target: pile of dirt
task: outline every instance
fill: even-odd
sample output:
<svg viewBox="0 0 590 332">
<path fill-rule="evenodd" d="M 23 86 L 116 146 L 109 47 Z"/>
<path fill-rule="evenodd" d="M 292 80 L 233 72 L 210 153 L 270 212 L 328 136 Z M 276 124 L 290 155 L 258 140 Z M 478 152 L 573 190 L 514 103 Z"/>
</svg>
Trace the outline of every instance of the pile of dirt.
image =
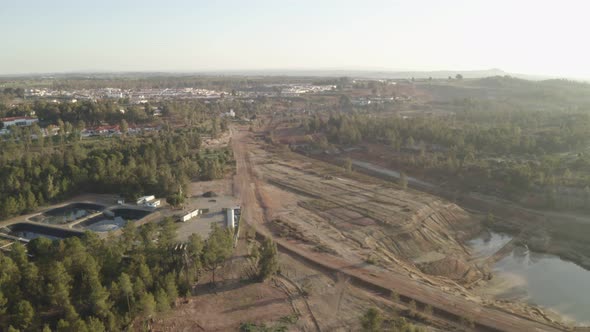
<svg viewBox="0 0 590 332">
<path fill-rule="evenodd" d="M 481 272 L 472 266 L 462 257 L 447 256 L 436 261 L 418 264 L 418 267 L 425 273 L 438 276 L 443 276 L 461 283 L 470 283 L 481 278 Z"/>
<path fill-rule="evenodd" d="M 383 228 L 383 237 L 381 242 L 393 253 L 408 260 L 412 260 L 427 252 L 436 251 L 448 255 L 454 254 L 467 257 L 469 254 L 467 250 L 461 243 L 461 239 L 474 232 L 476 228 L 472 219 L 465 211 L 456 205 L 436 200 L 420 206 L 414 205 L 406 219 L 389 227 Z"/>
</svg>

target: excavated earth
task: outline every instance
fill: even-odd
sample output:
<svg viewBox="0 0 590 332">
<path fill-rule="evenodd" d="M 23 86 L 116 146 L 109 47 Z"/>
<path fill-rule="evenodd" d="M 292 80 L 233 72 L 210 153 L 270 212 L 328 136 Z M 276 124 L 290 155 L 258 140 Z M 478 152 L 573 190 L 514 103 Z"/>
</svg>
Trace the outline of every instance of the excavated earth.
<svg viewBox="0 0 590 332">
<path fill-rule="evenodd" d="M 436 319 L 442 318 L 446 324 L 463 326 L 466 321 L 474 322 L 478 329 L 516 331 L 565 330 L 564 325 L 547 318 L 539 308 L 520 303 L 506 303 L 479 296 L 472 291 L 480 275 L 486 280 L 490 273 L 480 272 L 477 260 L 471 260 L 470 250 L 462 245 L 463 241 L 480 232 L 480 222 L 455 205 L 431 195 L 411 190 L 403 190 L 394 184 L 361 174 L 344 172 L 344 168 L 293 153 L 285 146 L 275 145 L 262 135 L 253 135 L 245 128 L 233 131 L 232 144 L 237 165 L 234 194 L 242 197 L 243 215 L 259 237 L 272 237 L 281 252 L 331 278 L 340 275 L 352 285 L 376 294 L 389 301 L 411 309 L 413 301 L 418 305 L 435 308 Z M 316 317 L 321 326 L 325 318 L 321 315 Z M 282 265 L 281 270 L 287 272 L 288 268 Z M 315 307 L 312 300 L 309 305 Z"/>
<path fill-rule="evenodd" d="M 374 264 L 389 269 L 418 269 L 428 274 L 440 276 L 462 283 L 468 283 L 481 278 L 482 273 L 469 262 L 470 252 L 462 243 L 467 238 L 479 231 L 479 223 L 465 211 L 456 205 L 427 194 L 365 179 L 354 179 L 360 175 L 343 174 L 340 168 L 318 162 L 306 161 L 281 155 L 281 161 L 274 161 L 265 153 L 253 153 L 253 158 L 258 160 L 257 176 L 273 186 L 265 186 L 262 192 L 263 197 L 273 211 L 273 229 L 278 235 L 304 242 L 315 250 L 347 258 L 362 258 L 369 264 Z"/>
</svg>

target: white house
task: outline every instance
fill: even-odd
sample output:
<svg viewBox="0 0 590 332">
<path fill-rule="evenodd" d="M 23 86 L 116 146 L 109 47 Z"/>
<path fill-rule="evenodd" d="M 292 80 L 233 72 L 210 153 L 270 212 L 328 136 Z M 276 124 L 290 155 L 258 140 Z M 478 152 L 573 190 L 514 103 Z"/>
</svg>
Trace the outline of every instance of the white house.
<svg viewBox="0 0 590 332">
<path fill-rule="evenodd" d="M 0 119 L 4 126 L 4 128 L 6 128 L 10 126 L 29 126 L 39 121 L 38 118 L 28 117 L 7 117 L 9 118 L 4 118 Z"/>
</svg>

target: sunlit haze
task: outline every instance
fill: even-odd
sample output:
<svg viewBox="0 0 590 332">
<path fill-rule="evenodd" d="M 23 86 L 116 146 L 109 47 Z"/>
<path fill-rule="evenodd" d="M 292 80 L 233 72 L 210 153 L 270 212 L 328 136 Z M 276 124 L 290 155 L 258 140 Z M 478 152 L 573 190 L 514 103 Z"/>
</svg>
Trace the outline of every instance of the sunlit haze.
<svg viewBox="0 0 590 332">
<path fill-rule="evenodd" d="M 450 70 L 474 70 L 498 68 L 508 72 L 583 78 L 590 78 L 590 47 L 586 41 L 587 17 L 590 7 L 586 1 L 458 1 L 256 1 L 136 1 L 82 1 L 60 0 L 54 1 L 34 0 L 30 1 L 6 1 L 0 14 L 0 28 L 4 33 L 0 57 L 0 74 L 95 71 L 201 71 L 275 69 Z"/>
</svg>

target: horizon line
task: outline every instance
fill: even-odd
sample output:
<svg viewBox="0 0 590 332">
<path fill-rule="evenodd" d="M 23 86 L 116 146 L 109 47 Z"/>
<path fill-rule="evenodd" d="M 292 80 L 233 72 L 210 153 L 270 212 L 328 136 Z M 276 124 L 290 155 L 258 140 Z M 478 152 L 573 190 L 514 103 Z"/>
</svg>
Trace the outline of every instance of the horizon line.
<svg viewBox="0 0 590 332">
<path fill-rule="evenodd" d="M 418 74 L 422 73 L 427 74 L 443 74 L 447 75 L 451 73 L 462 74 L 493 72 L 498 72 L 502 74 L 489 76 L 509 76 L 531 80 L 562 79 L 582 81 L 587 81 L 590 79 L 583 77 L 577 77 L 565 75 L 557 75 L 522 73 L 516 73 L 508 72 L 496 67 L 484 69 L 467 69 L 463 70 L 443 69 L 423 70 L 415 69 L 396 69 L 363 67 L 351 68 L 334 67 L 332 68 L 256 68 L 244 69 L 209 69 L 187 70 L 101 70 L 95 69 L 83 70 L 61 71 L 27 72 L 11 73 L 0 73 L 0 78 L 15 78 L 58 75 L 60 76 L 75 75 L 102 75 L 111 74 L 115 75 L 130 74 L 159 74 L 182 75 L 217 74 L 231 74 L 239 76 L 249 73 L 276 73 L 268 76 L 303 76 L 301 75 L 289 75 L 289 73 L 304 72 L 323 74 L 322 72 L 340 72 L 376 74 L 405 74 L 413 73 Z M 315 76 L 313 75 L 304 75 L 307 76 Z"/>
</svg>

